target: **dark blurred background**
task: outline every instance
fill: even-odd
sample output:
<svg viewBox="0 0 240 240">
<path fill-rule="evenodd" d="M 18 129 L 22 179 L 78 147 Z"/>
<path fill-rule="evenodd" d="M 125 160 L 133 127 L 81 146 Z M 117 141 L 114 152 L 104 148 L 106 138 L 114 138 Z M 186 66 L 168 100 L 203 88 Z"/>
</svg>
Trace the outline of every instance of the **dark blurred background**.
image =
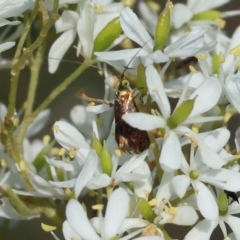
<svg viewBox="0 0 240 240">
<path fill-rule="evenodd" d="M 76 94 L 79 89 L 83 89 L 88 94 L 97 98 L 101 98 L 103 95 L 103 78 L 100 77 L 97 69 L 91 67 L 85 72 L 78 79 L 69 86 L 67 90 L 60 94 L 53 102 L 50 106 L 51 110 L 51 117 L 45 129 L 41 133 L 39 137 L 43 136 L 44 133 L 49 134 L 54 123 L 56 121 L 63 118 L 70 120 L 69 115 L 70 109 L 76 104 L 78 104 L 82 101 L 76 97 Z M 62 61 L 56 73 L 51 75 L 48 71 L 47 53 L 42 67 L 39 84 L 37 92 L 37 98 L 35 103 L 35 107 L 39 105 L 50 93 L 60 83 L 76 69 L 82 60 L 76 57 L 76 50 L 72 47 L 64 57 L 66 61 Z M 43 232 L 39 223 L 43 222 L 51 225 L 48 219 L 42 218 L 44 219 L 35 219 L 28 221 L 12 221 L 11 230 L 7 235 L 6 240 L 13 240 L 17 239 L 30 240 L 53 240 L 54 238 L 48 233 Z M 29 71 L 27 67 L 22 72 L 20 77 L 18 90 L 17 103 L 17 109 L 21 108 L 26 98 L 29 81 Z M 8 101 L 10 77 L 10 70 L 1 70 L 0 85 L 0 102 L 7 104 Z M 238 25 L 240 25 L 240 16 L 235 16 L 235 17 L 225 19 L 227 23 L 225 29 L 228 36 L 231 36 Z M 240 0 L 233 0 L 219 9 L 222 11 L 239 10 L 240 8 Z M 236 128 L 236 121 L 239 122 L 239 116 L 236 116 L 230 123 L 229 128 L 233 130 Z M 11 58 L 15 52 L 12 49 L 5 52 L 3 56 L 7 58 Z M 174 231 L 174 238 L 181 239 L 183 238 L 181 231 Z M 219 238 L 216 234 L 210 239 L 222 239 L 222 233 L 220 233 Z M 166 1 L 161 0 L 157 1 L 164 7 Z M 61 233 L 57 232 L 58 236 L 62 239 L 64 239 Z M 180 2 L 186 2 L 184 1 L 173 1 L 173 4 Z M 176 227 L 180 230 L 181 228 Z"/>
</svg>

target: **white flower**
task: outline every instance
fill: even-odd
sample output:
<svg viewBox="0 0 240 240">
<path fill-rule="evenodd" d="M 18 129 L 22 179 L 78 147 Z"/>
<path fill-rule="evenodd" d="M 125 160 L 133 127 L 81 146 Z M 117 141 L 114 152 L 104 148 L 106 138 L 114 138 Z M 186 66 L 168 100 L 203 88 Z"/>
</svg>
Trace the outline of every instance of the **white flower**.
<svg viewBox="0 0 240 240">
<path fill-rule="evenodd" d="M 216 26 L 216 22 L 212 20 L 213 21 L 207 20 L 203 20 L 193 21 L 192 18 L 195 15 L 202 12 L 219 7 L 225 4 L 230 1 L 228 0 L 222 0 L 214 1 L 202 0 L 198 1 L 192 0 L 188 0 L 186 5 L 182 3 L 178 3 L 174 5 L 173 14 L 172 12 L 171 21 L 174 28 L 178 29 L 184 25 L 184 24 L 197 25 L 197 24 L 202 25 L 204 24 L 206 26 L 211 24 L 215 24 Z M 221 17 L 225 17 L 232 16 L 239 14 L 239 11 L 231 11 L 227 13 L 222 13 Z"/>
<path fill-rule="evenodd" d="M 49 72 L 54 73 L 57 69 L 61 59 L 68 49 L 72 44 L 78 34 L 77 57 L 81 51 L 84 57 L 88 59 L 92 59 L 92 52 L 94 44 L 94 40 L 98 34 L 106 25 L 106 24 L 119 15 L 119 13 L 122 8 L 122 3 L 114 4 L 109 3 L 109 1 L 101 1 L 93 2 L 86 1 L 78 5 L 78 10 L 76 11 L 65 10 L 55 25 L 57 33 L 63 32 L 61 36 L 55 41 L 51 48 L 49 52 Z M 103 12 L 98 12 L 99 8 L 101 8 Z"/>
<path fill-rule="evenodd" d="M 200 115 L 214 107 L 220 97 L 221 91 L 221 86 L 217 78 L 212 77 L 205 80 L 190 97 L 189 99 L 195 99 L 193 108 L 187 119 L 180 125 L 173 129 L 168 126 L 168 120 L 171 115 L 171 110 L 169 101 L 165 93 L 161 79 L 156 70 L 153 66 L 149 65 L 146 69 L 146 78 L 149 92 L 153 100 L 157 103 L 162 115 L 161 117 L 143 113 L 132 113 L 123 115 L 122 119 L 132 126 L 141 130 L 152 130 L 158 128 L 165 128 L 166 133 L 163 144 L 159 161 L 164 171 L 173 171 L 179 168 L 181 163 L 182 157 L 181 147 L 177 135 L 194 134 L 189 131 L 191 130 L 181 126 L 191 123 L 196 123 L 210 121 L 214 121 L 218 119 L 222 119 L 222 117 L 198 117 Z M 212 156 L 213 157 L 212 162 L 206 161 L 204 160 L 205 163 L 215 168 L 221 167 L 224 163 L 220 158 L 213 153 Z M 206 147 L 198 138 L 198 144 L 201 145 L 201 153 L 208 152 Z M 181 97 L 177 105 L 178 106 L 182 103 L 183 97 Z"/>
<path fill-rule="evenodd" d="M 191 229 L 185 237 L 184 240 L 190 240 L 194 239 L 201 240 L 209 240 L 214 229 L 219 225 L 221 229 L 224 236 L 224 239 L 228 239 L 227 228 L 226 224 L 230 227 L 233 232 L 235 236 L 235 238 L 230 238 L 233 239 L 240 239 L 240 235 L 239 228 L 240 221 L 239 217 L 232 215 L 239 214 L 240 212 L 240 206 L 238 202 L 234 201 L 233 203 L 228 206 L 228 208 L 227 213 L 223 216 L 219 216 L 214 220 L 209 220 L 205 219 L 201 221 L 195 226 Z"/>
<path fill-rule="evenodd" d="M 164 171 L 162 179 L 157 191 L 156 196 L 157 203 L 154 208 L 154 211 L 157 216 L 154 220 L 154 223 L 159 224 L 163 224 L 170 223 L 178 225 L 187 226 L 193 225 L 198 219 L 198 216 L 196 212 L 192 206 L 188 206 L 180 205 L 174 207 L 173 208 L 169 202 L 175 199 L 177 197 L 174 193 L 173 187 L 171 182 L 174 176 L 173 173 L 169 173 L 165 172 Z"/>
<path fill-rule="evenodd" d="M 144 151 L 143 153 L 137 155 L 135 154 L 118 169 L 117 169 L 119 162 L 118 163 L 118 158 L 115 154 L 112 156 L 112 160 L 113 164 L 111 176 L 107 176 L 109 175 L 103 173 L 97 174 L 96 175 L 87 185 L 88 188 L 93 189 L 97 189 L 102 188 L 107 186 L 111 186 L 113 188 L 118 185 L 122 185 L 122 182 L 129 182 L 133 181 L 133 182 L 137 181 L 135 184 L 136 189 L 135 190 L 140 194 L 138 195 L 143 195 L 143 190 L 147 190 L 141 185 L 145 182 L 141 182 L 141 180 L 146 179 L 150 177 L 149 166 L 145 165 L 146 168 L 141 170 L 136 168 L 140 167 L 148 153 L 148 151 Z M 145 197 L 148 197 L 146 196 L 151 190 L 147 193 L 146 191 L 145 193 Z"/>
<path fill-rule="evenodd" d="M 210 220 L 214 220 L 218 215 L 218 211 L 217 204 L 210 190 L 203 183 L 208 183 L 221 189 L 235 192 L 240 190 L 239 182 L 240 180 L 240 173 L 236 172 L 232 170 L 224 169 L 212 169 L 203 163 L 199 151 L 194 154 L 194 148 L 195 147 L 191 146 L 190 159 L 190 164 L 185 160 L 182 161 L 181 170 L 185 175 L 179 175 L 174 177 L 172 181 L 173 186 L 177 195 L 181 198 L 185 195 L 190 183 L 191 183 L 194 189 L 198 207 L 201 213 L 206 219 Z M 230 135 L 228 130 L 222 128 L 213 131 L 203 138 L 204 143 L 212 148 L 211 149 L 217 152 L 221 152 L 221 150 L 228 140 Z M 208 161 L 211 161 L 211 156 L 209 156 Z"/>
<path fill-rule="evenodd" d="M 86 158 L 90 150 L 90 147 L 81 133 L 74 127 L 68 123 L 63 121 L 57 121 L 54 125 L 54 135 L 59 144 L 65 148 L 66 150 L 71 151 L 71 156 L 73 157 L 75 156 L 80 166 L 86 161 Z"/>
<path fill-rule="evenodd" d="M 1 0 L 0 3 L 0 27 L 7 25 L 16 25 L 20 23 L 19 21 L 15 21 L 11 22 L 5 19 L 6 18 L 16 17 L 19 16 L 33 5 L 31 0 L 17 0 L 19 1 L 11 0 Z"/>
</svg>

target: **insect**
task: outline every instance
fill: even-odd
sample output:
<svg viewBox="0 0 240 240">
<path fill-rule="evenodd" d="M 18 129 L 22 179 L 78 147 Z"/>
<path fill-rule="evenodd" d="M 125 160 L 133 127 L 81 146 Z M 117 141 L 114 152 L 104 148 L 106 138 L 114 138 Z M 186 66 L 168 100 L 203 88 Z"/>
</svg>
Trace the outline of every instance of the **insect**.
<svg viewBox="0 0 240 240">
<path fill-rule="evenodd" d="M 82 92 L 79 93 L 80 97 L 88 101 L 92 101 L 102 103 L 108 104 L 110 107 L 114 106 L 115 124 L 115 139 L 119 147 L 123 152 L 132 153 L 132 152 L 138 154 L 149 148 L 150 144 L 150 140 L 147 131 L 143 131 L 133 127 L 126 123 L 121 117 L 125 114 L 139 112 L 139 110 L 135 101 L 134 91 L 131 89 L 127 80 L 120 80 L 120 83 L 118 89 L 115 94 L 115 99 L 114 104 L 107 101 L 88 97 Z"/>
</svg>

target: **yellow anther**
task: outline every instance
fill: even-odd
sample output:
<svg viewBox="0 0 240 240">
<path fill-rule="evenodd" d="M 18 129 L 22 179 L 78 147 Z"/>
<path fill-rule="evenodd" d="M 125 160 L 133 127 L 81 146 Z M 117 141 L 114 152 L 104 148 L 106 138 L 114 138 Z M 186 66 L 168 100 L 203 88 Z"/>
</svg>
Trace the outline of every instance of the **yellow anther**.
<svg viewBox="0 0 240 240">
<path fill-rule="evenodd" d="M 199 60 L 204 60 L 208 57 L 207 56 L 206 54 L 200 54 L 195 57 Z"/>
<path fill-rule="evenodd" d="M 74 158 L 75 154 L 76 148 L 71 148 L 69 151 L 69 156 L 70 158 Z"/>
<path fill-rule="evenodd" d="M 227 123 L 231 117 L 232 115 L 232 113 L 226 112 L 225 116 L 224 117 L 224 123 Z"/>
<path fill-rule="evenodd" d="M 57 134 L 58 133 L 60 129 L 58 125 L 56 125 L 54 126 L 54 130 Z"/>
<path fill-rule="evenodd" d="M 148 1 L 147 4 L 150 9 L 155 12 L 159 12 L 161 8 L 160 5 L 153 1 Z"/>
<path fill-rule="evenodd" d="M 51 153 L 55 155 L 57 155 L 59 152 L 59 148 L 55 147 L 53 148 L 51 148 Z"/>
<path fill-rule="evenodd" d="M 6 167 L 7 165 L 7 163 L 5 159 L 1 159 L 0 163 L 1 167 Z"/>
<path fill-rule="evenodd" d="M 122 154 L 121 150 L 120 149 L 116 149 L 115 152 L 116 155 L 120 157 Z"/>
<path fill-rule="evenodd" d="M 156 198 L 153 198 L 152 200 L 147 203 L 151 206 L 156 206 L 156 205 L 158 202 Z"/>
<path fill-rule="evenodd" d="M 51 232 L 57 229 L 57 227 L 48 225 L 43 223 L 41 223 L 41 225 L 42 229 L 46 232 Z"/>
<path fill-rule="evenodd" d="M 198 71 L 191 65 L 189 65 L 189 69 L 192 73 L 196 73 Z"/>
<path fill-rule="evenodd" d="M 164 207 L 165 212 L 166 212 L 173 215 L 177 215 L 178 213 L 178 212 L 177 208 L 170 206 L 171 207 L 165 206 Z"/>
<path fill-rule="evenodd" d="M 199 128 L 196 126 L 192 126 L 192 131 L 196 133 L 199 133 Z"/>
<path fill-rule="evenodd" d="M 134 5 L 135 1 L 136 0 L 122 0 L 125 6 L 126 6 L 130 7 Z"/>
<path fill-rule="evenodd" d="M 240 62 L 238 62 L 236 63 L 237 69 L 239 72 L 240 70 Z"/>
<path fill-rule="evenodd" d="M 93 102 L 91 102 L 87 105 L 90 106 L 94 106 L 97 105 Z"/>
<path fill-rule="evenodd" d="M 218 56 L 218 60 L 220 63 L 224 63 L 225 61 L 225 56 L 220 52 Z"/>
<path fill-rule="evenodd" d="M 219 27 L 223 29 L 225 27 L 226 23 L 226 21 L 221 18 L 217 18 L 215 21 L 219 24 Z"/>
<path fill-rule="evenodd" d="M 239 56 L 240 54 L 240 45 L 238 45 L 230 51 L 230 54 L 233 54 L 235 56 Z"/>
<path fill-rule="evenodd" d="M 103 210 L 104 206 L 103 204 L 96 204 L 98 205 L 93 205 L 92 208 L 94 210 Z"/>
<path fill-rule="evenodd" d="M 102 13 L 104 10 L 104 6 L 100 5 L 102 6 L 97 6 L 95 3 L 93 7 L 96 13 Z"/>
<path fill-rule="evenodd" d="M 44 135 L 43 138 L 43 144 L 45 145 L 49 144 L 49 143 L 51 139 L 50 135 Z"/>
<path fill-rule="evenodd" d="M 61 148 L 58 153 L 59 156 L 63 156 L 65 154 L 66 150 L 63 148 Z"/>
</svg>

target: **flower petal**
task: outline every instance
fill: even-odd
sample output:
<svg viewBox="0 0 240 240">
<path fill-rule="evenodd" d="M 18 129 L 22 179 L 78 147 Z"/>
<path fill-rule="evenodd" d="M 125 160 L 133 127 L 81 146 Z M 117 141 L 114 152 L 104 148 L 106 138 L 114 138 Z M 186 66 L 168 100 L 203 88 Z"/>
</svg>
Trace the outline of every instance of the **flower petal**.
<svg viewBox="0 0 240 240">
<path fill-rule="evenodd" d="M 172 180 L 172 183 L 176 194 L 177 194 L 179 198 L 181 198 L 185 195 L 186 191 L 190 184 L 190 178 L 188 176 L 184 175 L 177 175 L 179 176 L 175 176 Z"/>
<path fill-rule="evenodd" d="M 211 235 L 213 231 L 216 227 L 218 222 L 216 221 L 210 221 L 206 219 L 205 219 L 200 222 L 188 232 L 189 233 L 185 236 L 184 240 L 209 240 Z"/>
<path fill-rule="evenodd" d="M 198 207 L 203 217 L 209 220 L 215 220 L 218 216 L 218 207 L 215 199 L 213 195 L 207 187 L 202 183 L 198 181 L 194 181 L 192 184 L 194 188 L 196 194 L 195 194 L 197 202 Z"/>
<path fill-rule="evenodd" d="M 117 188 L 111 195 L 109 199 L 108 203 L 104 220 L 104 224 L 103 228 L 104 234 L 105 239 L 110 239 L 115 236 L 118 232 L 122 224 L 124 219 L 126 218 L 129 208 L 130 199 L 127 193 L 124 189 L 120 188 Z M 121 201 L 118 200 L 122 199 L 121 200 Z"/>
<path fill-rule="evenodd" d="M 152 130 L 158 128 L 165 127 L 166 124 L 165 123 L 164 119 L 158 116 L 151 115 L 149 114 L 143 113 L 137 112 L 139 113 L 134 113 L 124 114 L 122 117 L 123 120 L 133 127 L 141 130 L 145 130 L 147 131 Z"/>
<path fill-rule="evenodd" d="M 146 69 L 146 79 L 148 87 L 149 92 L 152 98 L 158 105 L 165 120 L 166 119 L 170 116 L 171 109 L 170 104 L 165 92 L 162 81 L 156 69 L 151 65 L 148 65 Z"/>
<path fill-rule="evenodd" d="M 225 169 L 209 169 L 201 174 L 200 177 L 201 181 L 212 184 L 222 189 L 234 192 L 236 192 L 240 191 L 240 173 L 233 170 Z"/>
<path fill-rule="evenodd" d="M 48 69 L 50 73 L 54 73 L 57 69 L 60 63 L 63 56 L 66 52 L 73 42 L 76 36 L 76 31 L 75 29 L 71 29 L 67 31 L 66 31 L 63 33 L 61 35 L 52 45 L 48 55 L 48 62 L 49 66 Z"/>
<path fill-rule="evenodd" d="M 70 226 L 76 233 L 84 239 L 88 239 L 101 240 L 94 230 L 89 221 L 86 213 L 81 204 L 76 200 L 73 200 L 73 199 L 69 201 L 66 208 L 66 216 Z"/>
<path fill-rule="evenodd" d="M 163 170 L 169 172 L 174 171 L 180 168 L 183 155 L 181 148 L 180 143 L 176 134 L 174 131 L 169 131 L 168 136 L 165 138 L 163 143 L 162 150 L 159 161 Z"/>
<path fill-rule="evenodd" d="M 126 7 L 121 12 L 120 16 L 120 20 L 121 26 L 126 35 L 131 39 L 148 50 L 149 51 L 151 51 L 153 48 L 153 41 L 151 37 L 141 23 L 137 16 L 130 8 Z"/>
<path fill-rule="evenodd" d="M 80 147 L 89 149 L 89 145 L 86 143 L 85 139 L 81 133 L 74 127 L 68 123 L 64 121 L 56 121 L 54 125 L 54 135 L 59 144 L 61 145 L 68 150 L 72 148 L 78 149 Z"/>
<path fill-rule="evenodd" d="M 208 111 L 216 105 L 220 97 L 222 90 L 222 88 L 219 79 L 218 79 L 214 77 L 209 77 L 211 78 L 206 79 L 196 90 L 191 96 L 190 99 L 192 99 L 196 98 L 195 100 L 194 107 L 189 117 L 190 118 Z M 211 99 L 211 101 L 208 100 Z"/>
<path fill-rule="evenodd" d="M 92 178 L 97 166 L 98 161 L 98 157 L 95 151 L 96 150 L 91 150 L 88 155 L 84 165 L 74 185 L 74 189 L 76 197 L 78 197 L 80 194 L 82 190 L 86 185 Z"/>
</svg>

